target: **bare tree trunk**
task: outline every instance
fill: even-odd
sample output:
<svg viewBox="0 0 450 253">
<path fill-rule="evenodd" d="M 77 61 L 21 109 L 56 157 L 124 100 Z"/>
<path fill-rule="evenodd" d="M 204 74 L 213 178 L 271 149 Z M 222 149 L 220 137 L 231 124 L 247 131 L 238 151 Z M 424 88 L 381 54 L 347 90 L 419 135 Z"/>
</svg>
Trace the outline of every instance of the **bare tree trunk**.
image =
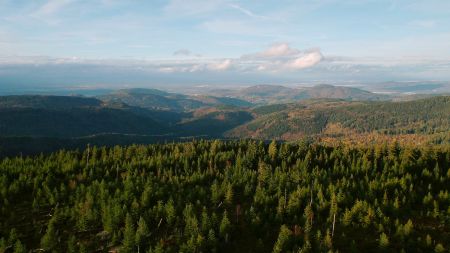
<svg viewBox="0 0 450 253">
<path fill-rule="evenodd" d="M 159 222 L 157 227 L 159 228 L 163 220 L 163 218 L 161 218 Z"/>
<path fill-rule="evenodd" d="M 89 163 L 89 159 L 90 149 L 90 145 L 88 142 L 87 147 L 87 159 L 86 166 L 88 169 Z"/>
</svg>

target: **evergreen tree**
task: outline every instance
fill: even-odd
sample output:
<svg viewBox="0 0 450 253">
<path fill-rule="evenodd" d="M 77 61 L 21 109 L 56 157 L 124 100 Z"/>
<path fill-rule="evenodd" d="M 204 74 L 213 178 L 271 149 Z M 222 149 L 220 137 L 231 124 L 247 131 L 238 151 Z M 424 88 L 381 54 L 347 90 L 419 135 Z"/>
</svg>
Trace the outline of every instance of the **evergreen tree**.
<svg viewBox="0 0 450 253">
<path fill-rule="evenodd" d="M 41 239 L 41 247 L 44 249 L 49 251 L 54 249 L 57 247 L 58 243 L 58 238 L 56 224 L 56 216 L 53 216 L 50 220 L 48 224 L 46 232 L 42 238 Z"/>
<path fill-rule="evenodd" d="M 379 241 L 379 245 L 381 248 L 385 248 L 389 246 L 389 239 L 388 237 L 385 233 L 381 233 L 380 236 Z"/>
<path fill-rule="evenodd" d="M 21 242 L 20 240 L 17 240 L 14 246 L 14 253 L 27 253 L 27 251 L 25 247 Z"/>
<path fill-rule="evenodd" d="M 135 242 L 137 246 L 142 248 L 147 239 L 147 238 L 149 235 L 149 230 L 146 221 L 142 218 L 144 217 L 140 217 L 137 228 L 135 238 Z"/>
<path fill-rule="evenodd" d="M 231 224 L 228 218 L 228 215 L 226 210 L 223 214 L 223 216 L 220 225 L 219 230 L 221 237 L 225 239 L 226 242 L 228 242 L 230 229 L 231 228 Z"/>
<path fill-rule="evenodd" d="M 280 232 L 279 233 L 278 238 L 275 244 L 272 252 L 275 253 L 279 253 L 286 252 L 288 248 L 288 246 L 290 239 L 292 233 L 286 225 L 282 225 L 280 228 Z"/>
<path fill-rule="evenodd" d="M 272 140 L 272 141 L 269 146 L 268 151 L 269 157 L 273 160 L 275 160 L 278 155 L 278 149 L 277 144 L 275 140 Z"/>
<path fill-rule="evenodd" d="M 126 215 L 124 232 L 121 251 L 125 253 L 130 252 L 130 253 L 135 251 L 135 238 L 136 232 L 134 227 L 134 223 L 131 214 Z"/>
</svg>

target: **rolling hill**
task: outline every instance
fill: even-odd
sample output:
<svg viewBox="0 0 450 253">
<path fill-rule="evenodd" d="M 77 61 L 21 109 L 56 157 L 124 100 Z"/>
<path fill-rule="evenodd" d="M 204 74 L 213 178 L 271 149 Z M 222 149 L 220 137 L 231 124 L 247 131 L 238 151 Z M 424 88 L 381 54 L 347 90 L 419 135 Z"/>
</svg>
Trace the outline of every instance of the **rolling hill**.
<svg viewBox="0 0 450 253">
<path fill-rule="evenodd" d="M 94 98 L 89 98 L 74 96 L 56 96 L 34 95 L 13 95 L 9 96 L 0 96 L 0 109 L 24 108 L 45 109 L 51 109 L 55 110 L 59 109 L 63 110 L 65 109 L 93 107 L 97 107 L 103 105 L 102 101 L 98 100 Z"/>
<path fill-rule="evenodd" d="M 74 137 L 92 135 L 102 133 L 147 134 L 160 134 L 163 128 L 155 120 L 133 112 L 132 108 L 126 107 L 118 109 L 107 105 L 96 99 L 92 98 L 57 96 L 17 96 L 9 97 L 0 97 L 0 130 L 1 136 L 21 136 L 44 137 Z"/>
<path fill-rule="evenodd" d="M 221 138 L 225 132 L 254 119 L 250 112 L 232 106 L 204 107 L 195 111 L 182 112 L 175 110 L 157 110 L 127 105 L 121 101 L 111 100 L 103 101 L 93 98 L 66 96 L 24 96 L 0 96 L 0 155 L 29 154 L 52 151 L 63 148 L 81 148 L 89 143 L 109 146 L 119 144 L 147 143 L 160 142 L 198 137 L 205 138 Z"/>
<path fill-rule="evenodd" d="M 226 96 L 233 97 L 248 101 L 252 103 L 259 104 L 289 103 L 302 101 L 309 99 L 319 99 L 323 98 L 332 99 L 342 99 L 352 101 L 373 101 L 388 100 L 389 96 L 372 93 L 358 88 L 340 86 L 324 85 L 319 85 L 311 87 L 293 88 L 276 85 L 258 85 L 238 90 L 215 90 L 210 93 L 216 96 Z"/>
<path fill-rule="evenodd" d="M 59 96 L 0 96 L 0 153 L 10 154 L 14 151 L 32 150 L 36 153 L 43 151 L 51 151 L 63 147 L 70 148 L 79 147 L 89 143 L 105 145 L 159 142 L 191 138 L 251 138 L 264 140 L 275 139 L 287 141 L 294 141 L 305 138 L 313 138 L 325 142 L 348 141 L 359 143 L 371 141 L 377 142 L 398 139 L 411 143 L 450 143 L 450 96 L 445 96 L 402 102 L 380 101 L 351 101 L 343 99 L 310 99 L 295 103 L 272 104 L 256 107 L 242 107 L 224 104 L 217 102 L 215 98 L 207 97 L 210 104 L 219 103 L 215 106 L 207 106 L 186 111 L 172 110 L 159 110 L 128 105 L 122 100 L 101 100 L 94 98 Z M 174 96 L 154 90 L 139 90 L 138 95 Z M 274 91 L 269 87 L 258 94 Z M 320 90 L 327 93 L 330 87 L 321 87 Z M 257 91 L 251 93 L 248 89 L 246 94 L 256 95 Z M 218 97 L 218 101 L 230 99 Z"/>
<path fill-rule="evenodd" d="M 134 106 L 155 110 L 180 111 L 190 111 L 204 107 L 219 106 L 228 106 L 247 107 L 253 105 L 246 101 L 235 98 L 210 96 L 204 95 L 194 95 L 190 96 L 181 94 L 171 93 L 153 89 L 122 89 L 124 90 L 119 90 L 107 95 L 99 96 L 99 99 L 106 102 L 119 102 Z"/>
<path fill-rule="evenodd" d="M 409 137 L 416 138 L 427 136 L 434 136 L 436 142 L 449 141 L 450 117 L 450 96 L 442 96 L 419 100 L 403 102 L 352 102 L 341 100 L 312 100 L 294 104 L 271 105 L 259 107 L 251 110 L 256 119 L 228 132 L 226 136 L 236 138 L 276 139 L 285 140 L 295 140 L 309 136 L 324 138 L 366 138 L 368 134 L 378 134 L 377 138 L 389 136 L 395 138 Z M 421 142 L 428 138 L 420 138 Z"/>
</svg>

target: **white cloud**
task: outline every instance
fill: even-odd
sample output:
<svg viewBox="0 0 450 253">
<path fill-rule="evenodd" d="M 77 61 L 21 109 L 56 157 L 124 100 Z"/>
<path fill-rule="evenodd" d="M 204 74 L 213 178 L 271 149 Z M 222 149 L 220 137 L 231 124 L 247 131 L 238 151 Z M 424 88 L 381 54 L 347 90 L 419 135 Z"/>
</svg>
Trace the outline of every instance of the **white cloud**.
<svg viewBox="0 0 450 253">
<path fill-rule="evenodd" d="M 231 65 L 232 67 L 232 61 L 230 59 L 226 59 L 224 60 L 216 63 L 212 63 L 208 65 L 208 69 L 215 71 L 224 71 L 230 69 Z"/>
<path fill-rule="evenodd" d="M 167 73 L 172 73 L 176 72 L 176 69 L 172 67 L 162 67 L 158 69 L 158 72 Z"/>
<path fill-rule="evenodd" d="M 273 45 L 269 48 L 261 53 L 261 55 L 268 57 L 276 57 L 293 55 L 298 54 L 300 51 L 296 49 L 291 48 L 287 43 L 282 43 L 278 44 L 275 44 Z"/>
<path fill-rule="evenodd" d="M 246 59 L 254 59 L 267 60 L 271 58 L 274 59 L 287 58 L 292 57 L 296 57 L 302 54 L 302 51 L 298 49 L 293 48 L 287 43 L 275 43 L 277 44 L 272 44 L 270 47 L 265 50 L 256 53 L 243 55 L 241 58 Z"/>
<path fill-rule="evenodd" d="M 295 71 L 315 66 L 317 64 L 323 60 L 323 56 L 318 49 L 303 51 L 292 47 L 287 43 L 279 43 L 271 45 L 268 49 L 256 53 L 244 55 L 239 59 L 251 65 L 256 65 L 254 70 L 259 71 L 279 72 L 288 71 Z"/>
<path fill-rule="evenodd" d="M 296 69 L 302 69 L 311 67 L 317 64 L 323 59 L 323 55 L 318 51 L 314 51 L 308 53 L 293 60 L 288 62 L 286 66 L 289 68 Z"/>
<path fill-rule="evenodd" d="M 317 50 L 302 51 L 298 49 L 290 47 L 286 42 L 273 45 L 265 50 L 255 54 L 244 55 L 239 58 L 214 58 L 200 57 L 186 49 L 181 49 L 174 52 L 173 55 L 183 57 L 171 58 L 164 60 L 134 59 L 96 59 L 74 58 L 27 57 L 10 57 L 0 58 L 0 64 L 80 64 L 102 65 L 113 66 L 124 66 L 137 67 L 141 66 L 150 71 L 155 71 L 163 73 L 179 73 L 202 72 L 208 71 L 217 72 L 231 71 L 240 72 L 281 72 L 285 71 L 292 72 L 315 66 L 323 59 L 321 52 Z"/>
</svg>

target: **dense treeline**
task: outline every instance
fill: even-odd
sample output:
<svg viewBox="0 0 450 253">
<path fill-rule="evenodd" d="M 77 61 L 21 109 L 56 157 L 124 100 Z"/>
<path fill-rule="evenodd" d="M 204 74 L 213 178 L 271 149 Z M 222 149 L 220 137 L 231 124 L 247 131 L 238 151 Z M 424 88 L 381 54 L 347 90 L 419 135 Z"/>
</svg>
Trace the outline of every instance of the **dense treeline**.
<svg viewBox="0 0 450 253">
<path fill-rule="evenodd" d="M 345 146 L 329 147 L 303 143 L 298 145 L 249 141 L 230 142 L 212 141 L 196 141 L 185 143 L 106 148 L 90 147 L 83 151 L 60 151 L 46 156 L 6 158 L 0 161 L 0 252 L 22 252 L 39 249 L 49 252 L 106 252 L 111 249 L 124 252 L 447 252 L 450 246 L 450 148 L 403 148 L 397 145 L 356 148 Z"/>
<path fill-rule="evenodd" d="M 321 137 L 325 137 L 324 131 L 332 124 L 341 126 L 344 132 L 369 133 L 378 133 L 388 135 L 414 134 L 430 137 L 435 134 L 446 134 L 450 128 L 450 96 L 442 96 L 404 102 L 353 102 L 333 100 L 321 101 L 314 100 L 302 102 L 304 104 L 286 104 L 282 106 L 274 105 L 260 107 L 252 110 L 258 116 L 251 121 L 230 131 L 227 136 L 245 138 L 249 136 L 260 139 L 272 139 L 295 140 L 300 136 L 308 136 L 315 135 Z M 445 142 L 446 138 L 440 141 Z"/>
<path fill-rule="evenodd" d="M 172 111 L 136 107 L 127 105 L 115 100 L 103 102 L 94 98 L 62 96 L 25 96 L 0 96 L 0 138 L 32 137 L 37 138 L 54 138 L 65 139 L 70 143 L 75 138 L 84 138 L 97 135 L 116 134 L 128 135 L 167 136 L 166 140 L 172 140 L 176 138 L 198 136 L 205 136 L 211 138 L 221 138 L 225 132 L 253 119 L 252 114 L 244 109 L 220 103 L 213 107 L 207 107 L 192 111 L 181 112 L 176 110 Z M 29 149 L 24 145 L 20 145 L 19 149 Z M 117 144 L 122 144 L 111 139 L 110 143 Z M 220 101 L 229 100 L 233 102 L 232 98 L 224 98 Z M 0 150 L 6 147 L 0 143 Z M 63 147 L 69 149 L 73 146 L 68 145 Z M 129 143 L 135 142 L 130 138 Z"/>
</svg>

